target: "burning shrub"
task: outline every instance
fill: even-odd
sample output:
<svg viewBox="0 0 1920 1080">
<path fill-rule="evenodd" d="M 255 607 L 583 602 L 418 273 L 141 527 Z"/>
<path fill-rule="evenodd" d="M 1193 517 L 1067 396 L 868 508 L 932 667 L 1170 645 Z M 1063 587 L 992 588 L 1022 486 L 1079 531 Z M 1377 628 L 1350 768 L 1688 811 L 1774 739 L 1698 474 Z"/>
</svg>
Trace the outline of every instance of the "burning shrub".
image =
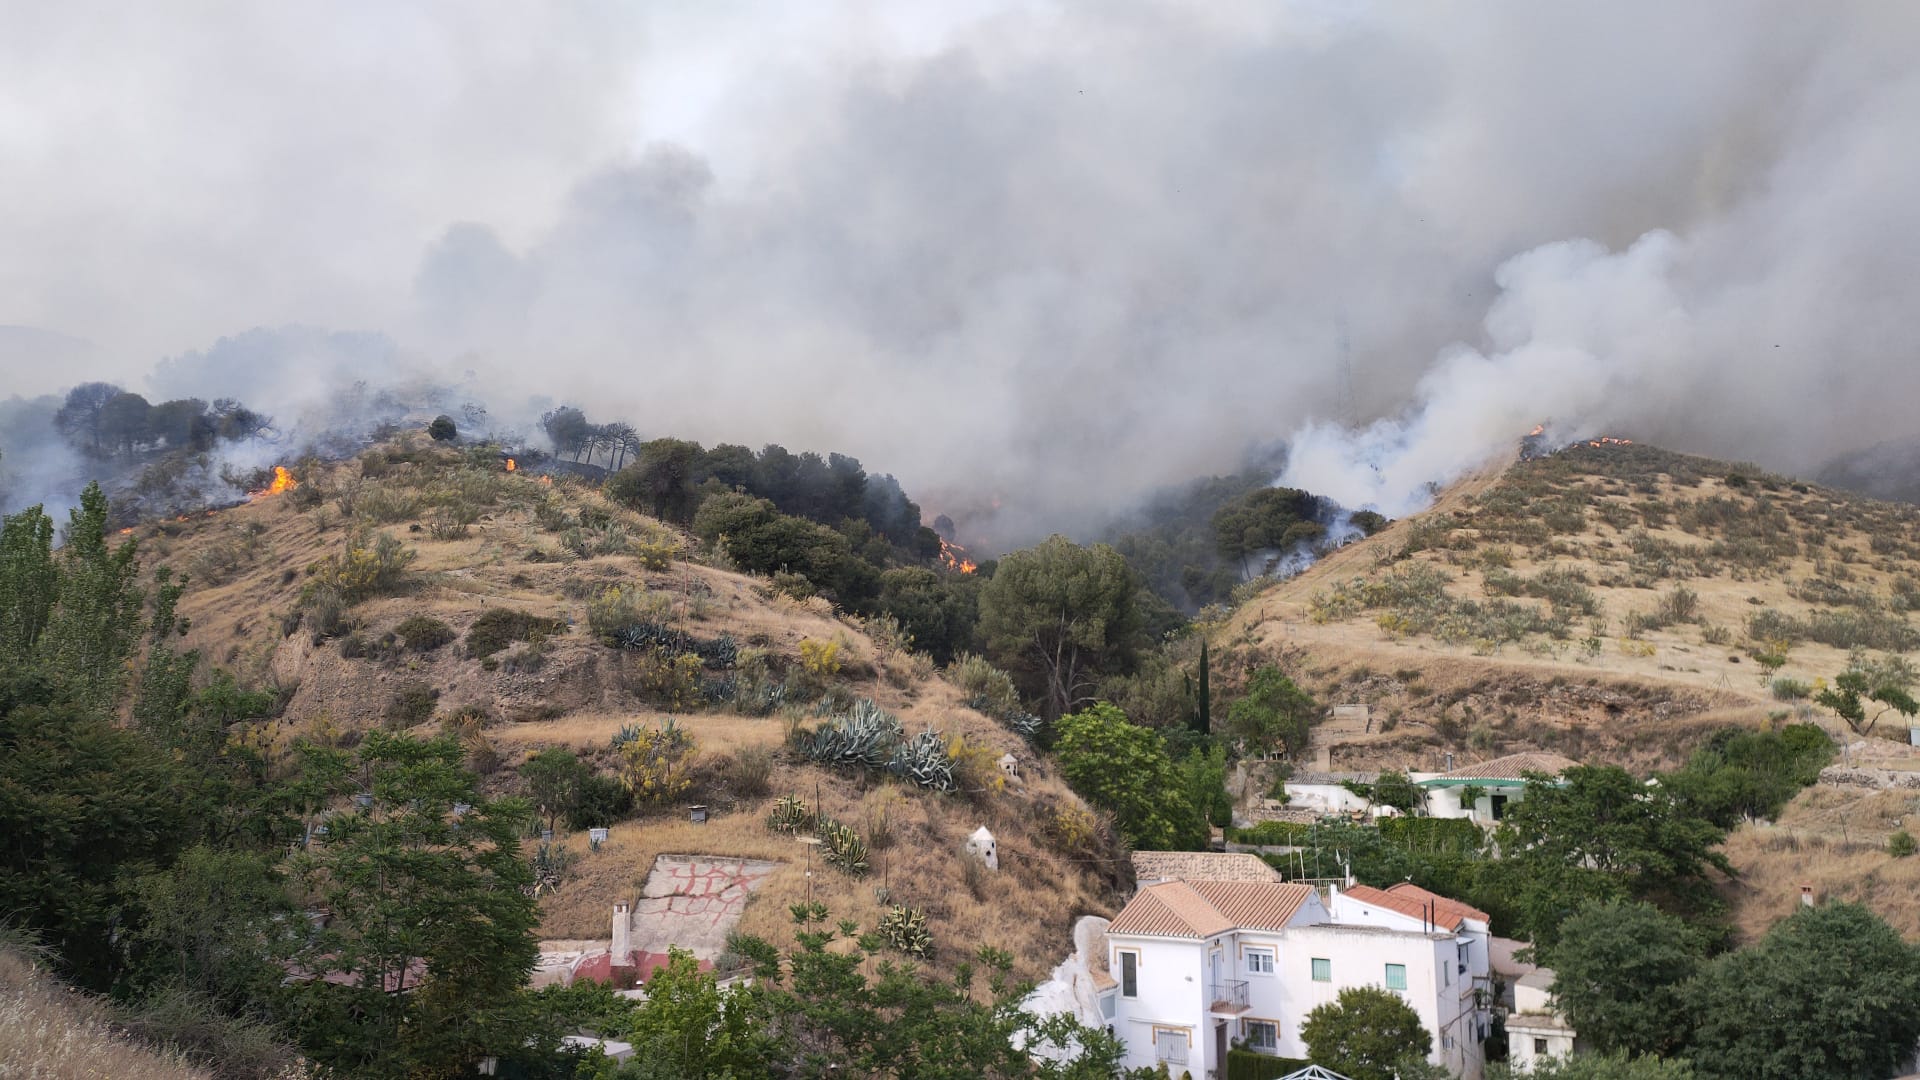
<svg viewBox="0 0 1920 1080">
<path fill-rule="evenodd" d="M 482 613 L 469 628 L 466 638 L 466 651 L 469 658 L 480 659 L 489 657 L 515 643 L 546 637 L 564 631 L 564 623 L 557 619 L 539 617 L 526 612 L 503 608 L 492 608 Z"/>
</svg>

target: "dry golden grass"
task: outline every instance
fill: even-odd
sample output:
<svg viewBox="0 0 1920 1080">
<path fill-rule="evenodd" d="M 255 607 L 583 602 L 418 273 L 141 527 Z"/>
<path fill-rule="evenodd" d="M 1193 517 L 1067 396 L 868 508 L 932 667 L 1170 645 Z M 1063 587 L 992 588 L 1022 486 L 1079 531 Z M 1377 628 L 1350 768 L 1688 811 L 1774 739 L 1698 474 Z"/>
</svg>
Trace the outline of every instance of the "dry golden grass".
<svg viewBox="0 0 1920 1080">
<path fill-rule="evenodd" d="M 1744 826 L 1729 837 L 1723 848 L 1740 875 L 1723 889 L 1732 906 L 1736 931 L 1743 940 L 1752 940 L 1795 909 L 1803 885 L 1812 886 L 1816 898 L 1861 902 L 1885 919 L 1910 941 L 1920 941 L 1920 856 L 1896 858 L 1886 852 L 1886 839 L 1897 827 L 1920 833 L 1920 794 L 1820 786 L 1805 790 L 1784 810 L 1778 823 Z"/>
<path fill-rule="evenodd" d="M 416 550 L 407 593 L 367 601 L 350 613 L 370 640 L 417 614 L 441 619 L 462 636 L 483 610 L 501 606 L 568 621 L 572 629 L 549 640 L 545 663 L 535 672 L 488 671 L 458 644 L 383 660 L 343 658 L 338 640 L 315 645 L 305 627 L 283 637 L 282 617 L 293 610 L 310 564 L 340 549 L 350 531 L 332 504 L 303 512 L 285 495 L 188 521 L 147 526 L 176 565 L 235 534 L 249 537 L 244 557 L 214 586 L 190 589 L 179 608 L 193 623 L 186 643 L 249 680 L 298 687 L 269 736 L 282 749 L 301 733 L 344 736 L 379 725 L 398 688 L 418 682 L 438 692 L 437 712 L 478 705 L 493 721 L 485 733 L 505 766 L 486 779 L 496 793 L 516 790 L 512 766 L 545 746 L 568 746 L 605 768 L 609 738 L 627 723 L 658 724 L 668 715 L 628 689 L 620 672 L 628 656 L 589 640 L 586 599 L 613 585 L 644 587 L 670 598 L 676 625 L 703 638 L 724 634 L 796 664 L 803 639 L 840 643 L 840 688 L 894 710 L 909 733 L 931 727 L 984 745 L 991 760 L 1010 750 L 1023 762 L 1024 779 L 990 792 L 935 794 L 874 777 L 821 770 L 780 752 L 770 785 L 775 796 L 793 791 L 864 833 L 886 807 L 895 841 L 871 854 L 872 873 L 861 881 L 817 865 L 811 888 L 833 914 L 872 928 L 884 910 L 875 886 L 927 912 L 940 966 L 951 965 L 988 943 L 1014 952 L 1021 977 L 1042 978 L 1068 949 L 1073 918 L 1118 909 L 1112 884 L 1126 869 L 1116 850 L 1093 842 L 1066 856 L 1045 832 L 1061 809 L 1085 807 L 1015 736 L 961 704 L 959 692 L 906 657 L 888 655 L 823 601 L 793 601 L 756 579 L 687 560 L 651 571 L 632 555 L 573 560 L 537 521 L 533 503 L 551 495 L 572 511 L 592 505 L 640 536 L 677 536 L 663 524 L 610 505 L 592 488 L 563 481 L 545 486 L 524 472 L 507 482 L 509 495 L 458 539 L 437 540 L 424 528 L 431 511 L 380 527 Z M 726 786 L 725 760 L 745 747 L 782 747 L 788 721 L 698 710 L 674 716 L 697 740 L 702 785 L 686 798 L 713 806 L 708 824 L 692 826 L 682 805 L 614 826 L 608 848 L 588 854 L 585 836 L 561 837 L 580 854 L 571 877 L 541 902 L 543 938 L 605 939 L 613 901 L 637 894 L 656 855 L 679 854 L 770 858 L 785 863 L 747 905 L 741 929 L 785 945 L 794 940 L 788 908 L 808 895 L 804 846 L 765 829 L 767 799 L 738 799 Z M 1002 860 L 1000 873 L 969 872 L 964 840 L 983 823 L 997 834 Z M 359 474 L 357 462 L 321 469 L 316 482 L 337 489 Z M 369 484 L 410 484 L 411 464 Z M 438 732 L 431 719 L 417 733 Z"/>
<path fill-rule="evenodd" d="M 115 1029 L 102 1005 L 61 985 L 16 952 L 0 948 L 0 1077 L 16 1080 L 105 1080 L 109 1078 L 141 1078 L 145 1080 L 205 1080 L 211 1074 L 189 1066 L 178 1057 L 133 1041 Z"/>
</svg>

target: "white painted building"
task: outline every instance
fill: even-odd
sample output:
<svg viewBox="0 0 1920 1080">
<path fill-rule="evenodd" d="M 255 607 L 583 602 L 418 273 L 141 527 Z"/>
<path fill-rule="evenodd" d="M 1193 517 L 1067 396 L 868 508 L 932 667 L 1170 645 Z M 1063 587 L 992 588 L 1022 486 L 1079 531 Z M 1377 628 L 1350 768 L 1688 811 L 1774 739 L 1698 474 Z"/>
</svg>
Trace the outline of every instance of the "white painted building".
<svg viewBox="0 0 1920 1080">
<path fill-rule="evenodd" d="M 1438 818 L 1466 818 L 1483 825 L 1493 825 L 1503 818 L 1507 806 L 1524 800 L 1528 783 L 1527 774 L 1542 774 L 1554 778 L 1579 763 L 1556 754 L 1531 752 L 1512 755 L 1438 774 L 1414 774 L 1413 780 L 1423 790 L 1425 815 Z"/>
<path fill-rule="evenodd" d="M 1128 1048 L 1124 1067 L 1152 1067 L 1164 1061 L 1176 1078 L 1184 1071 L 1199 1079 L 1223 1074 L 1227 1049 L 1238 1039 L 1254 1050 L 1292 1057 L 1307 1056 L 1299 1031 L 1308 1012 L 1353 986 L 1389 988 L 1406 1000 L 1433 1038 L 1432 1060 L 1471 1080 L 1481 1076 L 1480 1040 L 1487 1014 L 1472 988 L 1486 985 L 1485 916 L 1477 912 L 1480 944 L 1476 951 L 1469 919 L 1452 917 L 1472 910 L 1425 892 L 1368 903 L 1368 895 L 1334 894 L 1331 903 L 1350 912 L 1344 919 L 1309 885 L 1270 882 L 1175 880 L 1143 887 L 1106 928 L 1108 970 L 1115 983 L 1101 992 L 1101 1010 Z M 1426 918 L 1407 916 L 1404 908 L 1425 906 Z"/>
<path fill-rule="evenodd" d="M 1371 813 L 1373 809 L 1372 801 L 1347 788 L 1345 783 L 1372 784 L 1377 780 L 1378 773 L 1302 771 L 1294 774 L 1283 782 L 1288 807 L 1311 810 L 1326 814 Z"/>
<path fill-rule="evenodd" d="M 1506 1020 L 1509 1061 L 1517 1069 L 1548 1057 L 1567 1057 L 1580 1048 L 1574 1030 L 1558 1013 L 1550 996 L 1555 974 L 1551 969 L 1539 968 L 1517 980 L 1514 986 L 1514 1008 Z"/>
</svg>

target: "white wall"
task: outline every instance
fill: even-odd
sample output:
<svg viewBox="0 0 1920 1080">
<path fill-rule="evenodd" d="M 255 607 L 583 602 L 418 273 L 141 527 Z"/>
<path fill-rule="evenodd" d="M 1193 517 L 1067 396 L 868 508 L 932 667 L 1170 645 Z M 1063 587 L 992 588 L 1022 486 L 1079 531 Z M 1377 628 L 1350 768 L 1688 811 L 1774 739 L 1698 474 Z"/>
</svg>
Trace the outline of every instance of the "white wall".
<svg viewBox="0 0 1920 1080">
<path fill-rule="evenodd" d="M 1368 810 L 1371 804 L 1368 800 L 1337 784 L 1297 783 L 1289 781 L 1284 784 L 1289 807 L 1314 810 L 1329 813 L 1342 813 Z"/>
<path fill-rule="evenodd" d="M 1281 1010 L 1289 1022 L 1282 1029 L 1279 1054 L 1292 1057 L 1307 1057 L 1299 1026 L 1314 1007 L 1335 1001 L 1340 990 L 1360 986 L 1385 987 L 1385 965 L 1393 963 L 1406 966 L 1407 989 L 1395 992 L 1412 1008 L 1432 1037 L 1432 1061 L 1469 1080 L 1478 1080 L 1484 1069 L 1469 979 L 1458 974 L 1454 936 L 1351 925 L 1322 925 L 1291 928 L 1286 933 L 1287 952 L 1281 967 L 1286 998 Z M 1311 979 L 1311 959 L 1318 957 L 1331 960 L 1331 981 L 1317 983 Z"/>
<path fill-rule="evenodd" d="M 1152 1067 L 1156 1064 L 1155 1029 L 1171 1028 L 1184 1030 L 1188 1037 L 1188 1059 L 1184 1066 L 1169 1065 L 1171 1073 L 1177 1078 L 1184 1067 L 1197 1078 L 1206 1076 L 1211 1028 L 1206 1016 L 1207 1007 L 1204 963 L 1207 951 L 1219 938 L 1207 942 L 1133 937 L 1109 934 L 1109 971 L 1121 984 L 1113 1026 L 1128 1049 L 1122 1064 L 1127 1068 Z M 1137 996 L 1125 997 L 1122 954 L 1131 951 L 1138 956 Z"/>
</svg>

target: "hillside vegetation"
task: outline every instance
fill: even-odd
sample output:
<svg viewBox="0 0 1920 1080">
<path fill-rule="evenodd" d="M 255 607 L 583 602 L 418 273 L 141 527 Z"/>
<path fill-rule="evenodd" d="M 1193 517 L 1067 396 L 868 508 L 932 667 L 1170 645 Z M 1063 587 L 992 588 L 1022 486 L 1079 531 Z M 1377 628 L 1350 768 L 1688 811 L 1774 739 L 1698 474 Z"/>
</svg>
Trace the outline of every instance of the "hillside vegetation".
<svg viewBox="0 0 1920 1080">
<path fill-rule="evenodd" d="M 605 938 L 613 901 L 634 897 L 658 853 L 764 857 L 784 864 L 749 906 L 740 930 L 782 944 L 794 940 L 787 908 L 808 896 L 808 848 L 765 824 L 773 801 L 788 794 L 859 832 L 870 850 L 862 877 L 813 867 L 812 895 L 839 918 L 872 925 L 895 904 L 924 912 L 939 965 L 950 966 L 984 943 L 1012 951 L 1018 977 L 1043 977 L 1078 914 L 1107 909 L 1120 862 L 1100 824 L 1017 733 L 973 709 L 888 620 L 843 615 L 821 597 L 802 599 L 699 555 L 695 537 L 614 503 L 585 480 L 508 472 L 492 455 L 400 442 L 371 452 L 374 460 L 308 464 L 297 489 L 225 511 L 150 524 L 136 531 L 159 559 L 184 567 L 194 581 L 179 603 L 188 645 L 234 671 L 243 683 L 278 687 L 278 713 L 235 734 L 280 761 L 302 739 L 350 749 L 370 731 L 459 736 L 488 792 L 521 794 L 520 766 L 545 748 L 569 748 L 607 785 L 626 768 L 618 737 L 671 725 L 692 743 L 672 792 L 651 804 L 622 793 L 557 830 L 558 881 L 542 891 L 540 935 L 556 939 Z M 955 790 L 945 793 L 809 761 L 792 746 L 799 732 L 864 700 L 893 715 L 906 735 L 930 730 L 955 764 Z M 984 824 L 999 838 L 1003 869 L 989 874 L 963 852 L 966 837 Z M 584 825 L 613 826 L 607 847 L 588 852 Z M 709 806 L 706 824 L 689 824 L 687 805 Z M 1012 753 L 1021 775 L 1006 777 L 997 762 Z"/>
<path fill-rule="evenodd" d="M 1332 553 L 1299 577 L 1270 587 L 1233 613 L 1217 635 L 1232 651 L 1279 659 L 1325 702 L 1367 704 L 1366 718 L 1329 719 L 1313 732 L 1313 755 L 1337 768 L 1438 769 L 1532 748 L 1642 770 L 1679 767 L 1712 734 L 1728 727 L 1765 729 L 1804 719 L 1823 725 L 1857 766 L 1920 770 L 1904 743 L 1906 717 L 1870 701 L 1860 723 L 1848 724 L 1816 699 L 1849 669 L 1871 672 L 1874 682 L 1912 686 L 1920 632 L 1911 612 L 1920 607 L 1920 510 L 1643 445 L 1579 445 L 1546 457 L 1499 463 L 1444 493 L 1433 508 Z M 1920 791 L 1821 784 L 1792 801 L 1777 823 L 1743 826 L 1726 845 L 1741 876 L 1729 886 L 1737 927 L 1750 938 L 1791 910 L 1803 882 L 1825 895 L 1863 900 L 1912 938 L 1920 938 L 1920 904 L 1913 901 L 1915 862 L 1886 855 L 1889 836 L 1920 821 Z"/>
</svg>

